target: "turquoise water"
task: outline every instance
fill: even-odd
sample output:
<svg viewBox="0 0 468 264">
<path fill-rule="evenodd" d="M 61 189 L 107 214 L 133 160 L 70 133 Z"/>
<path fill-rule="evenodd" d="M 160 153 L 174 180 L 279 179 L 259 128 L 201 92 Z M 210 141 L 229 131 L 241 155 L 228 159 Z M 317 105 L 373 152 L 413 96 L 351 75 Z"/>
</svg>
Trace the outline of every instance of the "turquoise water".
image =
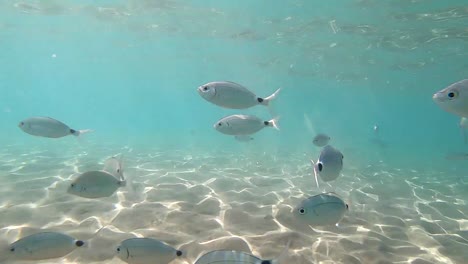
<svg viewBox="0 0 468 264">
<path fill-rule="evenodd" d="M 300 1 L 134 1 L 0 1 L 0 123 L 0 153 L 3 200 L 0 213 L 10 220 L 0 221 L 0 235 L 11 243 L 20 235 L 9 230 L 23 221 L 39 229 L 52 226 L 69 232 L 58 220 L 60 214 L 73 215 L 77 224 L 89 216 L 57 209 L 57 217 L 34 213 L 42 221 L 18 217 L 14 208 L 30 203 L 50 206 L 59 198 L 71 203 L 90 203 L 85 200 L 66 198 L 60 192 L 77 173 L 89 169 L 99 169 L 107 156 L 124 153 L 128 174 L 136 186 L 136 193 L 129 194 L 124 190 L 93 208 L 92 215 L 102 219 L 116 203 L 117 209 L 139 203 L 181 201 L 187 205 L 175 211 L 189 213 L 210 192 L 202 188 L 211 180 L 226 179 L 227 184 L 215 185 L 211 196 L 230 205 L 249 201 L 253 207 L 262 205 L 262 194 L 276 193 L 272 216 L 285 227 L 277 231 L 307 233 L 289 252 L 293 259 L 289 263 L 466 263 L 460 249 L 468 245 L 466 175 L 468 171 L 467 161 L 446 159 L 447 154 L 465 152 L 466 148 L 458 126 L 459 118 L 440 109 L 432 100 L 432 94 L 454 82 L 466 78 L 468 67 L 468 6 L 464 1 L 404 0 Z M 410 241 L 421 250 L 402 253 L 395 249 L 380 259 L 355 253 L 352 261 L 343 257 L 344 251 L 353 252 L 343 241 L 343 252 L 327 254 L 317 241 L 327 241 L 319 233 L 291 227 L 280 204 L 294 205 L 297 194 L 317 194 L 309 159 L 317 160 L 320 149 L 312 145 L 312 138 L 319 131 L 331 136 L 331 143 L 345 155 L 343 176 L 330 184 L 346 199 L 355 201 L 351 208 L 361 216 L 362 222 L 346 217 L 345 225 L 369 229 L 385 235 L 386 216 L 402 219 L 401 235 L 396 240 L 411 240 L 410 231 L 420 227 L 432 242 Z M 265 129 L 254 135 L 254 141 L 242 143 L 213 129 L 213 124 L 222 117 L 232 114 L 254 114 L 266 120 L 273 118 L 266 107 L 258 106 L 244 110 L 222 109 L 202 99 L 196 92 L 198 85 L 217 80 L 235 81 L 264 97 L 282 88 L 273 104 L 274 112 L 280 116 L 280 131 Z M 202 225 L 200 239 L 205 241 L 231 235 L 245 238 L 255 254 L 272 258 L 279 254 L 284 244 L 265 234 L 279 226 L 269 222 L 271 229 L 238 224 L 233 216 L 225 227 L 229 234 L 207 235 L 214 226 Z M 16 125 L 29 116 L 49 116 L 62 121 L 75 129 L 94 129 L 93 133 L 56 139 L 33 137 L 22 132 Z M 198 235 L 172 213 L 174 225 L 164 236 L 176 246 L 187 247 L 192 262 L 201 251 L 192 238 Z M 88 260 L 83 253 L 73 253 L 62 263 L 90 263 L 94 261 L 112 261 L 111 252 Z M 139 197 L 147 188 L 158 190 L 160 184 L 177 184 L 168 188 L 182 196 Z M 199 193 L 187 198 L 176 179 L 201 188 Z M 346 226 L 345 231 L 333 230 L 337 237 L 360 237 Z M 126 226 L 122 232 L 129 233 L 141 228 L 157 228 L 148 224 Z M 367 202 L 356 198 L 362 193 L 380 196 L 378 201 Z M 255 184 L 255 176 L 271 177 L 273 184 Z M 410 211 L 387 209 L 388 203 L 401 204 Z M 396 244 L 383 239 L 379 253 Z M 244 188 L 259 196 L 239 195 Z M 156 176 L 145 170 L 145 164 L 150 164 Z M 79 225 L 87 235 L 95 232 Z M 427 225 L 442 226 L 440 232 Z M 428 262 L 410 262 L 419 257 Z M 172 171 L 181 178 L 167 176 Z M 378 134 L 374 133 L 374 124 L 379 126 Z M 250 210 L 247 205 L 235 211 Z M 452 213 L 442 212 L 448 206 Z"/>
</svg>

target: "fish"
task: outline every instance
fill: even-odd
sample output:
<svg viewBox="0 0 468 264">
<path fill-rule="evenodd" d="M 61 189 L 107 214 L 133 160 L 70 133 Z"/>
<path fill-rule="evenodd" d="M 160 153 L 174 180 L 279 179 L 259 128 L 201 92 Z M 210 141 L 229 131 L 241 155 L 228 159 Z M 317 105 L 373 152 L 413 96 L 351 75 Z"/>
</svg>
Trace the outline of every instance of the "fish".
<svg viewBox="0 0 468 264">
<path fill-rule="evenodd" d="M 376 123 L 373 127 L 374 133 L 377 134 L 378 134 L 380 128 L 379 127 Z"/>
<path fill-rule="evenodd" d="M 118 188 L 126 186 L 126 180 L 117 178 L 113 175 L 108 172 L 101 170 L 95 171 L 89 171 L 84 173 L 80 175 L 72 182 L 68 188 L 67 192 L 71 194 L 85 198 L 91 198 L 89 199 L 108 197 L 114 194 Z"/>
<path fill-rule="evenodd" d="M 313 196 L 307 198 L 301 201 L 294 209 L 293 213 L 295 218 L 302 222 L 307 224 L 311 226 L 322 226 L 335 225 L 341 221 L 349 207 L 339 196 L 334 193 L 323 193 Z"/>
<path fill-rule="evenodd" d="M 268 260 L 262 259 L 255 256 L 251 254 L 245 252 L 233 250 L 214 250 L 206 253 L 199 257 L 194 264 L 273 264 L 288 263 L 284 260 L 290 247 L 291 239 L 289 239 L 286 246 L 278 257 L 274 259 Z"/>
<path fill-rule="evenodd" d="M 122 241 L 116 249 L 117 256 L 123 261 L 130 264 L 166 264 L 170 262 L 176 258 L 182 256 L 183 252 L 172 247 L 158 240 L 150 238 L 132 238 Z"/>
<path fill-rule="evenodd" d="M 318 147 L 322 147 L 327 145 L 329 143 L 330 137 L 328 135 L 321 133 L 320 133 L 316 135 L 313 140 L 313 144 Z"/>
<path fill-rule="evenodd" d="M 344 157 L 342 153 L 337 149 L 330 145 L 326 145 L 321 151 L 317 162 L 311 161 L 313 166 L 316 183 L 319 189 L 318 176 L 325 182 L 332 181 L 336 179 L 340 174 L 343 167 L 343 161 Z"/>
<path fill-rule="evenodd" d="M 460 81 L 456 82 L 437 92 L 433 96 L 433 100 L 439 107 L 445 111 L 456 115 L 462 117 L 468 118 L 468 78 Z"/>
<path fill-rule="evenodd" d="M 203 255 L 196 260 L 195 264 L 212 264 L 216 263 L 223 264 L 221 263 L 238 264 L 269 264 L 274 263 L 270 260 L 263 260 L 253 255 L 249 254 L 245 252 L 230 250 L 214 250 L 216 251 L 211 251 Z"/>
<path fill-rule="evenodd" d="M 264 121 L 256 116 L 250 115 L 242 115 L 239 114 L 235 115 L 231 115 L 223 118 L 217 121 L 213 126 L 216 130 L 224 134 L 236 136 L 244 136 L 253 134 L 257 132 L 266 127 L 272 127 L 279 130 L 278 123 L 279 117 L 272 119 L 268 121 Z"/>
<path fill-rule="evenodd" d="M 84 241 L 76 239 L 68 235 L 56 232 L 41 232 L 24 237 L 11 244 L 9 247 L 9 252 L 11 257 L 18 260 L 43 260 L 63 257 L 67 255 L 77 248 L 82 247 L 85 243 Z"/>
<path fill-rule="evenodd" d="M 21 121 L 18 125 L 19 128 L 26 133 L 34 136 L 50 138 L 59 138 L 64 137 L 70 135 L 78 136 L 94 131 L 90 129 L 80 130 L 72 129 L 67 125 L 55 119 L 48 117 L 31 117 Z"/>
<path fill-rule="evenodd" d="M 254 93 L 245 87 L 239 84 L 233 82 L 225 81 L 214 81 L 202 85 L 197 88 L 198 93 L 201 97 L 207 101 L 216 105 L 224 108 L 235 109 L 246 109 L 258 105 L 270 106 L 271 101 L 273 101 L 277 96 L 281 89 L 282 88 L 277 89 L 274 93 L 267 97 L 263 98 L 259 97 Z"/>
<path fill-rule="evenodd" d="M 119 160 L 117 157 L 113 156 L 105 161 L 103 171 L 106 171 L 122 180 L 122 181 L 125 180 L 123 173 L 124 172 L 123 167 L 123 163 L 122 156 L 120 156 Z"/>
</svg>

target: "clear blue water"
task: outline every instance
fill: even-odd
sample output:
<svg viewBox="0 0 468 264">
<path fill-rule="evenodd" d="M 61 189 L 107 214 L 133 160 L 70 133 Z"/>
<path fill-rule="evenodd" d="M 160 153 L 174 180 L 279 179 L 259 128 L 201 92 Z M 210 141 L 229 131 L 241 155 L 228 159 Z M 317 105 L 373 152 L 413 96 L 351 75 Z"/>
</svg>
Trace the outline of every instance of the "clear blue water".
<svg viewBox="0 0 468 264">
<path fill-rule="evenodd" d="M 332 136 L 331 144 L 341 149 L 345 157 L 345 169 L 363 174 L 367 167 L 383 164 L 390 170 L 401 170 L 400 179 L 408 176 L 408 171 L 415 170 L 422 182 L 429 173 L 441 186 L 448 175 L 463 182 L 468 170 L 467 160 L 447 160 L 446 154 L 465 152 L 466 148 L 458 126 L 459 118 L 440 109 L 432 100 L 432 94 L 450 84 L 466 77 L 468 69 L 468 5 L 463 1 L 410 0 L 290 1 L 142 1 L 3 1 L 0 5 L 0 141 L 7 156 L 20 157 L 36 149 L 54 149 L 56 155 L 73 156 L 82 153 L 94 154 L 102 147 L 109 150 L 94 159 L 97 163 L 125 146 L 139 150 L 181 150 L 185 155 L 200 156 L 217 151 L 224 151 L 232 155 L 254 157 L 260 154 L 276 157 L 287 166 L 307 166 L 310 159 L 316 159 L 320 150 L 311 144 L 314 133 L 323 132 Z M 244 85 L 263 98 L 282 87 L 273 109 L 280 117 L 280 131 L 265 129 L 254 136 L 254 140 L 246 145 L 219 133 L 211 126 L 221 117 L 236 113 L 254 114 L 266 120 L 272 118 L 266 108 L 259 106 L 244 110 L 223 109 L 205 101 L 195 92 L 198 86 L 214 80 L 230 80 Z M 96 131 L 78 140 L 72 136 L 56 140 L 33 137 L 22 132 L 16 125 L 29 116 L 51 116 L 76 129 L 92 129 Z M 453 195 L 462 200 L 467 200 L 466 192 Z M 375 135 L 373 125 L 379 125 L 379 134 Z M 3 177 L 14 177 L 5 171 Z M 92 159 L 82 166 L 91 166 Z"/>
</svg>

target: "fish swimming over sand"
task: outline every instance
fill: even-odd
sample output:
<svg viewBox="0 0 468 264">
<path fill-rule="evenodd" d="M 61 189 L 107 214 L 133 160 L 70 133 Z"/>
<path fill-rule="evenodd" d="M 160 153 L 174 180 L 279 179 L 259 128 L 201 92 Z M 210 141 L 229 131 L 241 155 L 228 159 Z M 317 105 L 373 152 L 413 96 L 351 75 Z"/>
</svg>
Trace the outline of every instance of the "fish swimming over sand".
<svg viewBox="0 0 468 264">
<path fill-rule="evenodd" d="M 116 250 L 118 258 L 127 263 L 132 264 L 166 264 L 170 262 L 176 258 L 182 256 L 183 252 L 172 247 L 158 240 L 150 238 L 132 238 L 122 241 Z"/>
<path fill-rule="evenodd" d="M 468 117 L 468 78 L 460 81 L 456 82 L 437 92 L 433 96 L 433 101 L 441 108 L 447 112 L 452 113 L 461 117 Z"/>
<path fill-rule="evenodd" d="M 287 255 L 291 241 L 291 238 L 287 244 L 285 248 L 282 252 L 277 258 L 270 260 L 261 259 L 251 254 L 245 252 L 232 250 L 216 250 L 208 252 L 199 257 L 194 264 L 277 264 L 288 263 L 284 261 L 284 260 Z"/>
<path fill-rule="evenodd" d="M 82 174 L 77 177 L 70 185 L 67 191 L 68 193 L 85 198 L 99 198 L 108 197 L 114 194 L 118 188 L 126 186 L 126 179 L 118 179 L 107 171 L 97 171 L 89 171 Z"/>
<path fill-rule="evenodd" d="M 70 185 L 67 192 L 84 198 L 97 198 L 108 197 L 115 193 L 116 190 L 121 187 L 125 187 L 127 183 L 123 173 L 123 165 L 122 156 L 118 159 L 115 157 L 111 157 L 105 161 L 103 170 L 89 171 L 78 176 Z"/>
<path fill-rule="evenodd" d="M 322 133 L 318 133 L 313 139 L 313 144 L 318 147 L 322 147 L 328 144 L 330 140 L 330 136 L 327 135 Z"/>
<path fill-rule="evenodd" d="M 59 138 L 64 137 L 70 135 L 79 136 L 86 133 L 93 132 L 89 129 L 81 130 L 72 129 L 67 125 L 59 121 L 49 117 L 32 117 L 26 119 L 22 121 L 18 124 L 19 128 L 26 133 L 36 136 L 50 138 Z"/>
<path fill-rule="evenodd" d="M 343 218 L 345 214 L 348 209 L 348 205 L 337 195 L 334 193 L 322 193 L 303 200 L 294 209 L 294 216 L 300 221 L 309 225 L 314 226 L 319 226 L 334 225 L 338 223 Z"/>
<path fill-rule="evenodd" d="M 194 264 L 213 264 L 218 263 L 223 264 L 221 263 L 238 264 L 270 264 L 274 263 L 270 260 L 263 260 L 253 255 L 249 254 L 245 252 L 230 250 L 216 250 L 207 253 L 201 256 Z"/>
<path fill-rule="evenodd" d="M 106 171 L 119 178 L 120 179 L 124 180 L 124 178 L 123 171 L 124 173 L 123 164 L 123 159 L 121 155 L 120 158 L 113 156 L 105 161 L 103 171 Z"/>
<path fill-rule="evenodd" d="M 318 159 L 315 163 L 312 159 L 311 162 L 313 166 L 316 183 L 319 188 L 318 176 L 325 182 L 332 181 L 336 179 L 340 174 L 343 167 L 343 160 L 344 156 L 339 150 L 335 148 L 330 145 L 326 145 L 322 150 Z"/>
<path fill-rule="evenodd" d="M 223 81 L 216 81 L 214 82 L 210 82 L 200 86 L 197 90 L 200 96 L 207 101 L 212 103 L 221 107 L 233 109 L 244 109 L 259 105 L 269 106 L 272 100 L 276 98 L 281 88 L 277 90 L 272 94 L 268 97 L 264 98 L 259 97 L 251 91 L 245 87 L 239 84 L 233 82 Z"/>
<path fill-rule="evenodd" d="M 232 115 L 223 118 L 217 121 L 213 126 L 216 130 L 222 133 L 227 135 L 240 136 L 244 136 L 253 134 L 261 130 L 266 127 L 272 127 L 279 130 L 278 123 L 278 118 L 275 118 L 268 121 L 265 121 L 255 116 L 251 115 Z"/>
<path fill-rule="evenodd" d="M 53 232 L 41 232 L 21 238 L 10 245 L 9 250 L 10 255 L 13 259 L 20 260 L 43 260 L 63 257 L 67 255 L 77 248 L 82 247 L 85 243 L 82 241 L 61 233 Z"/>
</svg>

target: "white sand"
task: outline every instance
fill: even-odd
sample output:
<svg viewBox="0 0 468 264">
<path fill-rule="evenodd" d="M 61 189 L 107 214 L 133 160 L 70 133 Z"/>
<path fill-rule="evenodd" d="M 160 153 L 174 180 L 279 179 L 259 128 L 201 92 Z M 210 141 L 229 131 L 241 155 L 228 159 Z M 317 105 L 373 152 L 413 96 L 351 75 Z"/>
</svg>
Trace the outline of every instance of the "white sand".
<svg viewBox="0 0 468 264">
<path fill-rule="evenodd" d="M 11 149 L 0 154 L 0 248 L 7 250 L 7 244 L 27 235 L 46 230 L 59 231 L 88 242 L 87 246 L 76 250 L 62 259 L 46 260 L 38 263 L 124 263 L 114 255 L 116 247 L 122 240 L 136 236 L 144 236 L 158 239 L 185 252 L 183 257 L 171 263 L 193 263 L 201 254 L 218 249 L 243 250 L 265 259 L 277 258 L 291 238 L 291 246 L 287 253 L 288 263 L 410 263 L 414 264 L 437 263 L 468 263 L 468 207 L 466 203 L 468 184 L 448 174 L 396 170 L 381 164 L 359 170 L 345 164 L 344 175 L 324 187 L 337 192 L 350 204 L 350 210 L 338 227 L 310 228 L 296 221 L 290 211 L 301 199 L 318 193 L 309 162 L 303 154 L 279 158 L 260 156 L 245 157 L 237 153 L 205 154 L 176 151 L 166 152 L 155 150 L 125 153 L 125 172 L 129 185 L 108 198 L 90 200 L 66 194 L 66 189 L 78 172 L 101 168 L 105 158 L 130 149 L 98 149 L 91 151 L 65 154 L 57 152 L 36 150 L 23 154 L 26 149 L 19 149 L 15 152 Z M 32 263 L 8 260 L 0 260 L 0 263 Z M 0 256 L 9 255 L 6 251 L 1 251 Z M 106 227 L 96 233 L 102 226 Z"/>
</svg>

